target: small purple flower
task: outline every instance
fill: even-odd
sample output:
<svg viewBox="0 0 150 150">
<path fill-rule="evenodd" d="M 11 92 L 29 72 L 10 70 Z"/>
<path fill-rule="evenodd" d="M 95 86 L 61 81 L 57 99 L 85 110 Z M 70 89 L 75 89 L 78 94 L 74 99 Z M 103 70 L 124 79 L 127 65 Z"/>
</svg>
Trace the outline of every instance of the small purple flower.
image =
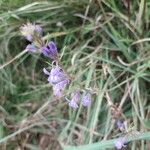
<svg viewBox="0 0 150 150">
<path fill-rule="evenodd" d="M 121 131 L 125 130 L 125 125 L 123 120 L 117 120 L 116 122 L 117 128 Z"/>
<path fill-rule="evenodd" d="M 26 46 L 26 50 L 30 52 L 36 52 L 37 50 L 37 49 L 33 44 L 29 44 Z"/>
<path fill-rule="evenodd" d="M 64 80 L 68 78 L 67 77 L 63 71 L 59 66 L 54 66 L 56 67 L 53 67 L 50 73 L 50 75 L 48 79 L 48 80 L 50 84 L 55 84 Z"/>
<path fill-rule="evenodd" d="M 57 48 L 54 42 L 50 41 L 52 42 L 50 42 L 42 48 L 42 52 L 45 56 L 50 57 L 50 58 L 55 60 L 56 58 L 57 60 L 58 51 L 57 53 Z"/>
<path fill-rule="evenodd" d="M 77 109 L 78 107 L 77 103 L 75 101 L 71 100 L 69 103 L 69 106 L 73 108 L 73 109 Z"/>
<path fill-rule="evenodd" d="M 58 66 L 53 67 L 49 73 L 44 67 L 43 72 L 50 77 L 48 77 L 48 82 L 52 85 L 54 85 L 62 81 L 67 79 L 67 76 L 66 75 L 61 68 L 57 65 Z"/>
<path fill-rule="evenodd" d="M 55 76 L 64 77 L 65 75 L 62 69 L 57 65 L 58 66 L 53 67 L 51 71 L 51 76 Z"/>
<path fill-rule="evenodd" d="M 127 142 L 125 137 L 122 137 L 118 138 L 115 142 L 115 146 L 117 150 L 119 150 L 123 148 L 124 147 L 126 147 Z"/>
<path fill-rule="evenodd" d="M 78 91 L 76 92 L 71 95 L 71 100 L 69 102 L 69 106 L 73 108 L 74 109 L 78 108 L 77 102 L 79 101 L 80 97 L 80 92 Z"/>
<path fill-rule="evenodd" d="M 67 85 L 68 83 L 69 85 L 69 80 L 64 80 L 58 83 L 53 86 L 53 92 L 56 97 L 61 97 L 62 96 L 62 92 L 65 88 Z"/>
<path fill-rule="evenodd" d="M 57 65 L 58 66 L 54 66 L 49 73 L 49 71 L 47 71 L 44 67 L 43 71 L 47 76 L 48 74 L 48 81 L 53 87 L 53 92 L 55 96 L 60 97 L 62 96 L 62 92 L 69 83 L 70 82 L 68 78 L 61 68 Z"/>
<path fill-rule="evenodd" d="M 80 98 L 80 96 L 81 96 L 79 91 L 76 92 L 72 94 L 71 95 L 71 100 L 75 101 L 73 102 L 78 102 Z"/>
<path fill-rule="evenodd" d="M 92 94 L 88 93 L 87 94 L 83 96 L 82 101 L 82 105 L 86 107 L 90 106 L 91 104 L 91 95 Z"/>
<path fill-rule="evenodd" d="M 49 75 L 50 75 L 50 72 L 48 71 L 44 68 L 43 69 L 44 74 Z"/>
<path fill-rule="evenodd" d="M 29 41 L 32 42 L 33 38 L 33 35 L 36 34 L 39 36 L 41 36 L 43 32 L 42 28 L 38 25 L 37 25 L 30 23 L 26 23 L 28 24 L 23 24 L 25 25 L 21 26 L 20 30 L 22 35 Z"/>
</svg>

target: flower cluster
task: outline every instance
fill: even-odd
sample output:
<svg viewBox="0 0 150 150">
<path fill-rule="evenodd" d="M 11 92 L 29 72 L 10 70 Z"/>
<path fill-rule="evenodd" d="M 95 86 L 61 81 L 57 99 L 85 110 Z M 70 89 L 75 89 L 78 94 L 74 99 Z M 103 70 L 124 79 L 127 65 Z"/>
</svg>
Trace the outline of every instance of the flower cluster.
<svg viewBox="0 0 150 150">
<path fill-rule="evenodd" d="M 21 32 L 21 34 L 31 43 L 26 46 L 26 50 L 29 52 L 33 52 L 34 53 L 36 52 L 41 53 L 45 56 L 53 60 L 51 69 L 49 72 L 45 67 L 43 70 L 44 74 L 48 76 L 48 80 L 49 84 L 53 87 L 53 95 L 59 98 L 63 96 L 65 88 L 70 84 L 71 80 L 69 76 L 67 74 L 62 68 L 60 64 L 58 56 L 58 52 L 57 47 L 53 41 L 45 42 L 43 39 L 43 32 L 42 28 L 39 25 L 28 23 L 25 25 L 24 25 L 20 28 Z M 78 108 L 78 104 L 80 99 L 81 99 L 81 95 L 79 91 L 78 92 L 74 92 L 71 96 L 70 100 L 67 99 L 68 103 L 69 106 L 75 109 Z M 88 107 L 86 106 L 90 106 L 91 102 L 91 94 L 88 92 L 83 94 L 81 102 L 83 106 Z"/>
<path fill-rule="evenodd" d="M 46 43 L 44 42 L 42 37 L 43 33 L 43 32 L 42 28 L 38 25 L 33 24 L 29 23 L 25 24 L 27 25 L 24 25 L 20 28 L 21 32 L 22 35 L 30 42 L 32 43 L 26 46 L 26 50 L 29 52 L 38 52 L 43 53 L 43 55 L 52 59 L 53 60 L 57 60 L 58 54 L 57 48 L 54 42 L 51 41 Z"/>
<path fill-rule="evenodd" d="M 22 35 L 30 42 L 32 43 L 30 45 L 29 43 L 26 47 L 26 50 L 30 52 L 40 52 L 40 48 L 44 45 L 44 42 L 42 38 L 43 34 L 43 30 L 42 29 L 39 25 L 28 23 L 26 24 L 22 26 L 21 26 L 20 30 Z"/>
</svg>

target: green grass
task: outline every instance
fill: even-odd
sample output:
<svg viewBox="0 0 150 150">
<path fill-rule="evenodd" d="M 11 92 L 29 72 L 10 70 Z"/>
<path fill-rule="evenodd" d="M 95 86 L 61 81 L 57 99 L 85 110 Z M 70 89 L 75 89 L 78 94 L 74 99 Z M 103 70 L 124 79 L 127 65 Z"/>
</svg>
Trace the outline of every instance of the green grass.
<svg viewBox="0 0 150 150">
<path fill-rule="evenodd" d="M 91 150 L 114 149 L 114 142 L 118 137 L 122 135 L 115 126 L 114 114 L 112 114 L 112 107 L 110 107 L 110 103 L 114 104 L 122 112 L 122 116 L 127 123 L 128 132 L 128 145 L 127 149 L 136 150 L 148 150 L 150 138 L 150 101 L 150 47 L 149 42 L 150 30 L 150 2 L 145 0 L 130 1 L 129 5 L 127 0 L 118 1 L 114 0 L 54 0 L 43 1 L 29 0 L 16 0 L 12 2 L 11 0 L 0 0 L 0 49 L 1 53 L 0 58 L 0 135 L 0 149 L 8 150 L 23 149 L 40 150 L 41 147 L 48 150 L 64 149 L 67 150 Z M 24 52 L 27 43 L 21 35 L 19 31 L 20 26 L 28 21 L 38 23 L 44 28 L 44 39 L 55 41 L 58 47 L 61 58 L 61 62 L 69 74 L 74 77 L 74 80 L 65 92 L 67 96 L 75 90 L 83 88 L 91 89 L 94 94 L 92 96 L 92 105 L 87 109 L 81 106 L 76 111 L 69 108 L 64 97 L 57 101 L 52 95 L 52 87 L 48 85 L 47 80 L 42 71 L 43 67 L 48 67 L 51 61 L 41 55 L 31 54 Z"/>
</svg>

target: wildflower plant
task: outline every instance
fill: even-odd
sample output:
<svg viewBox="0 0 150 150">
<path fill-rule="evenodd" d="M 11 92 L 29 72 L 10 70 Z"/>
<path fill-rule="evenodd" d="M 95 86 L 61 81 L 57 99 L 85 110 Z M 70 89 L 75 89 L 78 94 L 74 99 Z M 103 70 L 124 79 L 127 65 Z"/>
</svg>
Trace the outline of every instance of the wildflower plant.
<svg viewBox="0 0 150 150">
<path fill-rule="evenodd" d="M 149 38 L 150 34 L 149 29 L 150 24 L 149 20 L 150 16 L 150 2 L 145 0 L 134 1 L 124 0 L 117 1 L 113 0 L 106 1 L 104 0 L 74 1 L 64 0 L 46 1 L 16 0 L 12 3 L 8 0 L 2 0 L 1 4 L 1 24 L 0 29 L 1 55 L 0 59 L 1 103 L 0 109 L 1 115 L 1 120 L 0 149 L 28 149 L 32 148 L 47 149 L 89 150 L 100 149 L 119 149 L 123 150 L 132 149 L 149 149 L 150 130 L 150 92 L 149 88 L 150 78 L 150 63 Z M 27 22 L 20 27 L 20 33 L 24 36 L 20 39 L 17 29 L 27 18 L 36 21 L 35 23 Z M 56 148 L 59 143 L 62 148 Z"/>
<path fill-rule="evenodd" d="M 47 80 L 50 85 L 52 86 L 53 90 L 53 95 L 58 98 L 62 98 L 64 96 L 67 101 L 69 106 L 74 109 L 77 109 L 79 104 L 77 103 L 81 102 L 81 104 L 85 107 L 87 107 L 91 105 L 91 94 L 88 92 L 84 93 L 81 101 L 80 102 L 81 96 L 81 95 L 80 91 L 75 92 L 71 94 L 71 96 L 70 100 L 66 99 L 67 95 L 63 95 L 65 90 L 70 84 L 73 80 L 67 72 L 63 69 L 59 58 L 58 51 L 56 44 L 52 41 L 47 41 L 43 40 L 43 29 L 38 25 L 30 23 L 26 23 L 28 24 L 22 26 L 20 29 L 21 30 L 21 34 L 31 43 L 26 46 L 26 51 L 33 53 L 40 53 L 49 58 L 52 62 L 52 67 L 50 71 L 48 69 L 44 68 L 43 69 L 43 73 L 47 76 Z M 84 90 L 82 89 L 80 90 L 82 91 Z"/>
<path fill-rule="evenodd" d="M 43 37 L 43 30 L 40 26 L 35 24 L 27 23 L 28 24 L 24 25 L 20 28 L 21 30 L 22 35 L 31 43 L 26 46 L 26 51 L 30 52 L 31 53 L 39 53 L 48 58 L 51 62 L 51 69 L 49 66 L 45 66 L 45 68 L 43 68 L 43 74 L 47 77 L 47 81 L 52 87 L 53 92 L 53 96 L 58 100 L 59 99 L 64 99 L 67 105 L 74 110 L 78 109 L 80 105 L 84 108 L 90 107 L 92 104 L 92 98 L 93 90 L 89 90 L 84 88 L 79 84 L 79 88 L 75 89 L 70 93 L 65 92 L 72 86 L 74 82 L 74 78 L 70 76 L 64 68 L 59 57 L 58 49 L 55 42 L 53 41 L 45 41 Z M 113 143 L 115 148 L 119 150 L 125 147 L 127 147 L 128 139 L 126 135 L 127 131 L 126 124 L 126 119 L 123 114 L 120 107 L 116 104 L 114 104 L 109 95 L 107 91 L 105 92 L 108 106 L 110 109 L 112 117 L 115 121 L 117 129 L 120 133 L 121 131 L 122 135 L 116 139 L 114 143 Z M 107 76 L 110 72 L 111 71 L 107 71 L 109 73 L 107 75 L 106 73 L 106 66 L 104 70 L 104 74 L 107 78 Z M 110 67 L 107 67 L 107 70 L 110 70 L 108 68 Z"/>
<path fill-rule="evenodd" d="M 47 78 L 48 83 L 52 86 L 53 92 L 53 94 L 57 99 L 64 98 L 68 104 L 68 106 L 74 110 L 78 109 L 80 104 L 84 107 L 88 107 L 91 106 L 91 92 L 87 90 L 80 88 L 80 90 L 78 89 L 71 93 L 71 94 L 70 98 L 69 95 L 65 95 L 65 90 L 69 87 L 71 82 L 73 82 L 73 78 L 68 75 L 67 71 L 64 70 L 60 61 L 56 44 L 52 41 L 44 41 L 43 38 L 43 29 L 38 25 L 28 23 L 22 27 L 21 28 L 21 32 L 22 34 L 27 40 L 31 42 L 31 44 L 27 45 L 26 49 L 28 52 L 35 53 L 40 53 L 49 58 L 52 62 L 51 69 L 43 68 L 43 72 Z M 112 113 L 112 114 L 116 120 L 116 123 L 117 127 L 121 132 L 125 132 L 125 125 L 123 119 L 120 119 L 121 115 L 121 113 L 119 109 L 109 100 L 108 105 L 109 103 Z M 115 142 L 114 144 L 117 150 L 124 148 L 122 147 L 126 147 L 127 141 L 125 137 L 119 137 Z M 108 98 L 108 93 L 107 96 Z"/>
</svg>

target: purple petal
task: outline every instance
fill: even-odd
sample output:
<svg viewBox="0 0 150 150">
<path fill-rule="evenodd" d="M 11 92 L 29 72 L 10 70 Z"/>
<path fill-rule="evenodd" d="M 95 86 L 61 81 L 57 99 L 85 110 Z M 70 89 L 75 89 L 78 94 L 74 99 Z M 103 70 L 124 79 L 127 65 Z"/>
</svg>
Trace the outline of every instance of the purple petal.
<svg viewBox="0 0 150 150">
<path fill-rule="evenodd" d="M 66 84 L 69 84 L 69 80 L 68 78 L 61 68 L 57 65 L 58 66 L 54 66 L 51 70 L 49 74 L 49 72 L 46 72 L 48 71 L 44 69 L 43 72 L 44 70 L 45 74 L 49 75 L 48 80 L 48 82 L 52 85 L 54 85 L 60 83 L 62 81 L 66 80 L 68 83 Z"/>
<path fill-rule="evenodd" d="M 54 42 L 50 42 L 42 48 L 42 52 L 45 56 L 50 57 L 50 58 L 55 60 L 56 59 L 58 54 L 57 49 L 57 48 Z"/>
<path fill-rule="evenodd" d="M 62 80 L 63 79 L 58 76 L 54 76 L 50 75 L 48 78 L 48 82 L 53 85 L 54 85 L 62 81 Z"/>
<path fill-rule="evenodd" d="M 62 93 L 60 89 L 54 89 L 53 87 L 53 93 L 55 96 L 60 98 L 62 95 Z"/>
<path fill-rule="evenodd" d="M 78 107 L 77 101 L 78 102 L 80 98 L 80 92 L 78 91 L 76 92 L 71 95 L 71 100 L 69 102 L 69 106 L 73 108 L 73 109 L 77 109 Z"/>
<path fill-rule="evenodd" d="M 77 103 L 73 100 L 72 99 L 69 103 L 69 106 L 73 108 L 73 109 L 77 109 L 78 107 Z"/>
<path fill-rule="evenodd" d="M 52 69 L 50 73 L 50 75 L 48 81 L 51 83 L 55 84 L 64 80 L 68 78 L 66 76 L 60 67 L 58 66 L 57 66 L 53 68 Z"/>
<path fill-rule="evenodd" d="M 43 70 L 44 74 L 49 75 L 50 75 L 50 71 L 49 73 L 44 67 Z"/>
<path fill-rule="evenodd" d="M 51 51 L 53 54 L 54 55 L 58 53 L 57 50 L 57 48 L 54 42 L 52 42 L 52 41 L 48 43 L 49 50 L 50 48 L 51 50 Z"/>
<path fill-rule="evenodd" d="M 91 104 L 91 96 L 88 92 L 87 94 L 83 96 L 82 101 L 82 105 L 86 107 L 90 106 Z"/>
<path fill-rule="evenodd" d="M 71 95 L 71 101 L 78 102 L 80 98 L 80 96 L 81 96 L 79 91 L 76 92 Z"/>
<path fill-rule="evenodd" d="M 124 147 L 126 147 L 126 145 L 125 145 L 127 142 L 125 138 L 126 137 L 122 137 L 118 138 L 115 142 L 115 147 L 119 150 L 123 148 Z"/>
<path fill-rule="evenodd" d="M 58 83 L 53 86 L 53 91 L 55 96 L 60 97 L 62 96 L 62 92 L 65 88 L 69 82 L 68 80 L 64 80 Z"/>
<path fill-rule="evenodd" d="M 52 68 L 51 71 L 51 75 L 53 76 L 57 75 L 55 76 L 64 76 L 64 74 L 62 70 L 59 66 L 56 66 Z"/>
<path fill-rule="evenodd" d="M 49 52 L 47 48 L 45 47 L 42 48 L 42 52 L 45 56 L 49 56 Z"/>
</svg>

